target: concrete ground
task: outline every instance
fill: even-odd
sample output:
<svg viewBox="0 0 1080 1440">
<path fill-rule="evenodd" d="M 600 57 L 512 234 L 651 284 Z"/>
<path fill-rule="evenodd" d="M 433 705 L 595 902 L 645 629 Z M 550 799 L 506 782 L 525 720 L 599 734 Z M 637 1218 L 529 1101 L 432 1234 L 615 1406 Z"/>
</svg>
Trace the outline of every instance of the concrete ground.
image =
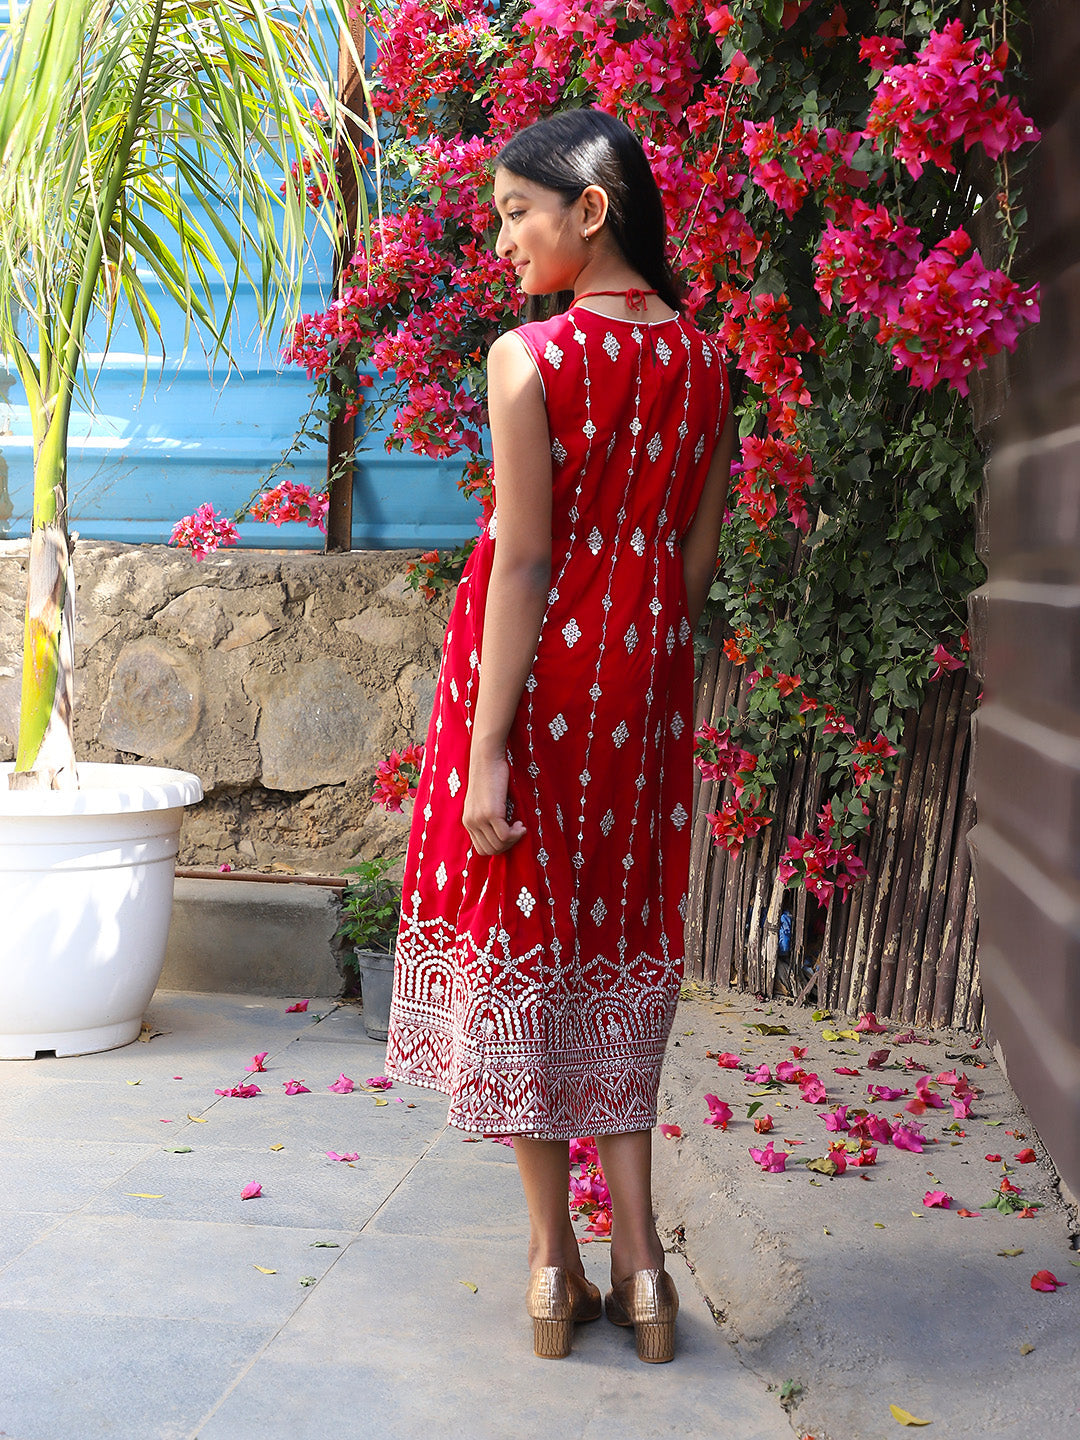
<svg viewBox="0 0 1080 1440">
<path fill-rule="evenodd" d="M 1075 1385 L 1080 1290 L 1069 1220 L 1045 1157 L 1019 1165 L 1012 1153 L 1036 1142 L 996 1066 L 966 1070 L 981 1094 L 960 1138 L 940 1111 L 929 1112 L 929 1155 L 883 1149 L 875 1168 L 831 1179 L 797 1168 L 765 1175 L 750 1161 L 752 1085 L 707 1052 L 738 1051 L 743 1064 L 774 1063 L 799 1043 L 829 1089 L 829 1104 L 804 1105 L 791 1087 L 765 1094 L 778 1150 L 824 1153 L 822 1111 L 865 1093 L 868 1040 L 827 1042 L 807 1013 L 699 992 L 681 1004 L 662 1091 L 663 1122 L 680 1125 L 682 1137 L 657 1141 L 658 1206 L 682 1300 L 677 1361 L 665 1367 L 639 1364 L 630 1335 L 602 1321 L 577 1329 L 573 1355 L 562 1363 L 534 1360 L 524 1304 L 526 1226 L 512 1150 L 446 1129 L 443 1097 L 397 1085 L 384 1093 L 359 1088 L 382 1070 L 383 1048 L 365 1037 L 356 1008 L 313 999 L 306 1014 L 285 1014 L 286 1001 L 159 991 L 149 1014 L 154 1038 L 97 1056 L 0 1064 L 0 1435 L 7 1440 L 429 1440 L 724 1438 L 728 1440 L 871 1440 L 901 1434 L 890 1401 L 932 1422 L 930 1436 L 1070 1440 L 1080 1433 Z M 991 1149 L 1007 1158 L 1011 1180 L 1044 1204 L 1029 1221 L 991 1211 L 963 1220 L 955 1208 L 986 1203 L 1003 1171 L 982 1157 Z M 734 1110 L 726 1133 L 702 1125 L 705 1093 L 715 1093 Z M 892 1049 L 940 1069 L 952 1042 Z M 1045 1267 L 1070 1284 L 1053 1295 L 1031 1291 L 1030 1275 Z M 584 1247 L 589 1275 L 605 1285 L 606 1245 Z M 951 1212 L 925 1208 L 923 1191 L 939 1184 L 956 1198 Z M 214 1093 L 252 1080 L 262 1092 L 248 1099 Z M 787 1024 L 791 1035 L 758 1036 L 749 1025 Z M 342 1072 L 358 1083 L 351 1095 L 327 1091 Z M 868 1078 L 899 1087 L 914 1080 L 885 1070 Z M 265 1050 L 265 1073 L 249 1075 L 244 1066 Z M 311 1094 L 285 1095 L 288 1079 L 303 1080 Z M 861 1069 L 860 1077 L 836 1077 L 835 1065 Z M 240 1199 L 252 1181 L 263 1194 Z"/>
</svg>

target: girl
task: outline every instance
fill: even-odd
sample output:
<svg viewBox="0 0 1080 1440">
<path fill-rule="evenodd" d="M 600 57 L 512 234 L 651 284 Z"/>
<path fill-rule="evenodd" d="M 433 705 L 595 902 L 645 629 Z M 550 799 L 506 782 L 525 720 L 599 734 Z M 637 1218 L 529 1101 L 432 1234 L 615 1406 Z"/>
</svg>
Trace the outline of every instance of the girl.
<svg viewBox="0 0 1080 1440">
<path fill-rule="evenodd" d="M 488 355 L 489 403 L 497 510 L 465 569 L 448 627 L 407 858 L 386 1073 L 451 1095 L 449 1124 L 491 1135 L 512 1135 L 530 1219 L 528 1308 L 540 1357 L 569 1354 L 573 1323 L 600 1315 L 600 1293 L 586 1278 L 567 1206 L 570 1138 L 595 1134 L 612 1201 L 610 1320 L 634 1327 L 641 1360 L 671 1360 L 677 1301 L 651 1211 L 651 1138 L 661 1064 L 681 982 L 692 785 L 692 635 L 713 575 L 730 468 L 733 434 L 723 369 L 714 344 L 683 318 L 679 289 L 666 260 L 662 201 L 640 144 L 621 122 L 597 110 L 574 110 L 540 122 L 515 135 L 496 160 L 497 252 L 511 263 L 533 311 L 549 296 L 554 314 L 499 337 Z"/>
</svg>

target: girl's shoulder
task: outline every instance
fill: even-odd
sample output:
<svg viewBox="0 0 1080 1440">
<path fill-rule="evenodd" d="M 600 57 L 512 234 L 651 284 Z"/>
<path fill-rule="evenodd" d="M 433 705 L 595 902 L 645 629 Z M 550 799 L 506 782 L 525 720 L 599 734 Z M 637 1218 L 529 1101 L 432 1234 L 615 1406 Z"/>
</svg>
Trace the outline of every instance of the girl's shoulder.
<svg viewBox="0 0 1080 1440">
<path fill-rule="evenodd" d="M 550 355 L 549 345 L 559 349 L 573 338 L 579 328 L 570 310 L 551 317 L 545 320 L 526 322 L 511 331 L 531 352 L 538 356 Z"/>
</svg>

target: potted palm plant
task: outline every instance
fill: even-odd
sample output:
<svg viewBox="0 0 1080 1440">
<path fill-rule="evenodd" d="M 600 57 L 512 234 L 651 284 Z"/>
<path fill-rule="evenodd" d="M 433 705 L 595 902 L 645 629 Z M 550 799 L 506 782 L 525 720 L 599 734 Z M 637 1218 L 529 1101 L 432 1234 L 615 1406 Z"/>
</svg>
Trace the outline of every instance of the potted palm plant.
<svg viewBox="0 0 1080 1440">
<path fill-rule="evenodd" d="M 354 969 L 360 978 L 363 1025 L 370 1038 L 382 1040 L 387 1038 L 393 986 L 393 948 L 397 933 L 401 904 L 401 880 L 387 873 L 397 868 L 400 877 L 401 857 L 378 857 L 347 868 L 345 873 L 353 875 L 342 894 L 342 922 L 337 934 L 352 946 L 352 955 L 345 964 Z"/>
<path fill-rule="evenodd" d="M 0 349 L 22 379 L 33 432 L 34 495 L 16 761 L 0 769 L 0 906 L 7 919 L 0 942 L 0 1058 L 104 1049 L 133 1040 L 163 964 L 182 806 L 202 798 L 199 780 L 192 775 L 142 766 L 76 766 L 72 732 L 74 583 L 66 490 L 69 416 L 76 391 L 94 384 L 83 359 L 91 320 L 104 330 L 106 351 L 120 318 L 141 343 L 147 364 L 155 341 L 165 350 L 153 298 L 157 287 L 179 304 L 209 351 L 229 357 L 230 324 L 240 286 L 254 288 L 263 331 L 295 317 L 310 213 L 302 180 L 279 189 L 281 178 L 314 170 L 333 196 L 342 161 L 333 139 L 357 160 L 348 135 L 371 130 L 360 116 L 343 130 L 325 38 L 327 17 L 348 37 L 346 0 L 29 0 L 13 3 L 0 57 Z M 315 218 L 333 234 L 332 206 Z"/>
</svg>

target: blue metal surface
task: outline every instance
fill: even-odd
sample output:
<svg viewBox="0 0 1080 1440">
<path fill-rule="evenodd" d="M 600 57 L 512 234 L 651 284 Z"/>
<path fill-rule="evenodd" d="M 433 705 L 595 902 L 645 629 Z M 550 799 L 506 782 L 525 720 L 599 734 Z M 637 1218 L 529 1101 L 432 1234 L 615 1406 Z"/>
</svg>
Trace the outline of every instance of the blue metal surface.
<svg viewBox="0 0 1080 1440">
<path fill-rule="evenodd" d="M 70 527 L 87 538 L 165 543 L 176 520 L 209 500 L 221 514 L 233 514 L 259 489 L 299 429 L 311 402 L 311 383 L 299 367 L 282 365 L 276 336 L 260 344 L 254 295 L 242 294 L 232 333 L 238 368 L 228 377 L 220 360 L 211 367 L 193 336 L 187 355 L 181 359 L 185 318 L 148 275 L 145 280 L 158 309 L 168 361 L 152 355 L 148 369 L 130 321 L 117 324 L 107 358 L 101 360 L 104 326 L 96 321 L 88 343 L 88 369 L 94 378 L 92 399 L 83 396 L 72 415 L 69 452 Z M 385 452 L 381 436 L 372 435 L 361 457 L 354 485 L 354 545 L 367 548 L 451 546 L 475 531 L 475 507 L 461 499 L 456 487 L 460 463 Z M 15 537 L 29 534 L 32 505 L 32 444 L 25 396 L 12 366 L 6 378 L 0 356 L 0 534 Z M 272 526 L 248 520 L 239 526 L 243 547 L 321 549 L 322 534 L 305 525 Z M 302 308 L 307 314 L 326 306 L 333 258 L 327 237 L 316 235 L 305 271 Z M 299 453 L 274 479 L 290 478 L 319 489 L 325 484 L 326 448 L 317 444 Z M 0 24 L 8 19 L 8 4 L 0 0 Z"/>
</svg>

